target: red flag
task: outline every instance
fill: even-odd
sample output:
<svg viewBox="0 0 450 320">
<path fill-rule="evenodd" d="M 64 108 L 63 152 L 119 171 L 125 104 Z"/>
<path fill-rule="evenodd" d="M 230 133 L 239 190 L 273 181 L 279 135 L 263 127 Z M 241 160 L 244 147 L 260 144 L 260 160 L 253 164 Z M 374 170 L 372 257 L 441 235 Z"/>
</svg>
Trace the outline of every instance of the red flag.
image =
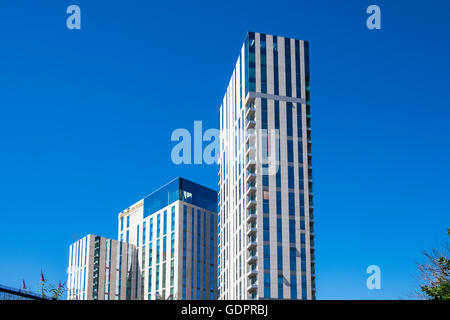
<svg viewBox="0 0 450 320">
<path fill-rule="evenodd" d="M 22 288 L 25 289 L 26 289 L 25 281 L 23 279 Z"/>
<path fill-rule="evenodd" d="M 43 281 L 41 282 L 45 281 L 45 280 L 42 270 L 41 271 L 40 281 Z"/>
<path fill-rule="evenodd" d="M 59 289 L 61 289 L 62 285 L 61 286 L 61 281 L 59 281 L 58 288 Z"/>
</svg>

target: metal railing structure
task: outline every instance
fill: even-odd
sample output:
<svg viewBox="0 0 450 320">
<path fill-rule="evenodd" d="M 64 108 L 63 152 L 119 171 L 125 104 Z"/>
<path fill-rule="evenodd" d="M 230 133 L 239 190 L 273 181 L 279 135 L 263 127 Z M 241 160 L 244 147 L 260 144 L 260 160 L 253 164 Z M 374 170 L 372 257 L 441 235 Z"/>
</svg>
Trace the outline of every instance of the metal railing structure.
<svg viewBox="0 0 450 320">
<path fill-rule="evenodd" d="M 19 289 L 6 286 L 2 285 L 0 285 L 0 300 L 53 300 L 50 298 L 42 297 L 40 294 L 34 293 L 25 289 Z"/>
</svg>

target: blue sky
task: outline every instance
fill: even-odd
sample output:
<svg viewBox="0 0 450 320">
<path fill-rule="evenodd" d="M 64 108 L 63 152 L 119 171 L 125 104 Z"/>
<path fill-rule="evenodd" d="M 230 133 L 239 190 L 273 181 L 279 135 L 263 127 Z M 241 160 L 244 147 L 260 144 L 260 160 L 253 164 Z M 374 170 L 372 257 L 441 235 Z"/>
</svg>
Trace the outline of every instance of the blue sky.
<svg viewBox="0 0 450 320">
<path fill-rule="evenodd" d="M 415 287 L 416 263 L 421 257 L 420 252 L 443 241 L 449 224 L 450 134 L 449 118 L 450 26 L 448 1 L 226 1 L 196 1 L 145 3 L 141 1 L 45 1 L 2 1 L 0 7 L 0 284 L 19 286 L 23 278 L 32 288 L 37 286 L 41 268 L 50 281 L 65 280 L 69 246 L 75 238 L 91 233 L 117 238 L 117 213 L 176 176 L 181 176 L 217 189 L 217 167 L 205 165 L 174 165 L 170 159 L 172 131 L 177 128 L 193 129 L 193 121 L 202 120 L 204 128 L 216 127 L 218 109 L 247 30 L 310 40 L 313 173 L 315 198 L 317 299 L 395 299 L 408 297 Z M 66 9 L 69 4 L 79 4 L 82 15 L 82 30 L 70 32 L 65 26 Z M 372 4 L 381 6 L 382 30 L 367 30 L 365 9 Z M 365 269 L 373 263 L 381 267 L 381 290 L 367 290 Z"/>
</svg>

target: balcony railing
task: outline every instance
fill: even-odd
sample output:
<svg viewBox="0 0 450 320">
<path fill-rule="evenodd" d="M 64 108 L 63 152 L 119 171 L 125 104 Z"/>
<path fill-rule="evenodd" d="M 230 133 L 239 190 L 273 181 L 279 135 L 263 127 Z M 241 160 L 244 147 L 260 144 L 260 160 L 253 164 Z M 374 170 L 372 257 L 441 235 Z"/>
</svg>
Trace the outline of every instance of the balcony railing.
<svg viewBox="0 0 450 320">
<path fill-rule="evenodd" d="M 256 135 L 255 130 L 251 130 L 247 131 L 245 142 L 248 143 L 254 143 L 256 139 Z"/>
<path fill-rule="evenodd" d="M 256 291 L 258 287 L 257 288 L 257 284 L 256 282 L 254 283 L 250 283 L 247 288 L 248 293 L 249 292 Z"/>
<path fill-rule="evenodd" d="M 248 264 L 252 264 L 252 263 L 256 262 L 257 258 L 257 255 L 256 250 L 250 250 L 248 254 L 247 262 Z"/>
<path fill-rule="evenodd" d="M 256 127 L 256 122 L 257 121 L 253 120 L 250 119 L 246 121 L 245 128 L 246 130 L 253 129 Z"/>
<path fill-rule="evenodd" d="M 252 264 L 252 266 L 255 266 L 254 269 L 252 267 L 247 273 L 247 277 L 251 278 L 252 277 L 256 277 L 258 273 L 258 271 L 256 267 L 256 264 Z"/>
<path fill-rule="evenodd" d="M 251 222 L 256 220 L 257 216 L 256 213 L 256 209 L 254 208 L 250 209 L 249 208 L 247 218 L 247 222 Z"/>
<path fill-rule="evenodd" d="M 256 222 L 253 222 L 249 224 L 247 230 L 247 236 L 250 236 L 256 234 L 257 230 L 257 227 Z"/>
<path fill-rule="evenodd" d="M 255 115 L 256 111 L 255 105 L 251 104 L 247 106 L 245 112 L 245 117 L 247 118 Z"/>
<path fill-rule="evenodd" d="M 247 170 L 246 175 L 247 182 L 253 181 L 256 177 L 256 172 L 254 168 L 250 168 L 252 169 Z"/>
</svg>

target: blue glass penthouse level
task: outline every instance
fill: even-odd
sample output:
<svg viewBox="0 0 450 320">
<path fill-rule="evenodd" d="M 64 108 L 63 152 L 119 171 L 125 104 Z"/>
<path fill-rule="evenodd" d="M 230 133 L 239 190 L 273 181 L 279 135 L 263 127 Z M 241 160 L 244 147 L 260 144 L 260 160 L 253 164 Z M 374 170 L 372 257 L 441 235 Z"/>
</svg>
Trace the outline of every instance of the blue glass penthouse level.
<svg viewBox="0 0 450 320">
<path fill-rule="evenodd" d="M 216 191 L 180 177 L 178 177 L 173 180 L 144 198 L 144 218 L 169 205 L 175 201 L 180 200 L 211 211 L 217 212 L 218 195 Z"/>
</svg>

